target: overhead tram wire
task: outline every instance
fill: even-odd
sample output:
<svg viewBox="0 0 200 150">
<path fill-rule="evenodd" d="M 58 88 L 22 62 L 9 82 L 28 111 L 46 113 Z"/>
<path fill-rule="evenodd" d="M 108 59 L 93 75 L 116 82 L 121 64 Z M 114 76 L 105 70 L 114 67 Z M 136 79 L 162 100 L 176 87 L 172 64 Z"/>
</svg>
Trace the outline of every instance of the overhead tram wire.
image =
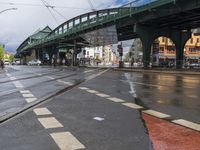
<svg viewBox="0 0 200 150">
<path fill-rule="evenodd" d="M 91 0 L 88 0 L 88 2 L 90 6 L 92 11 L 96 11 L 96 9 L 95 9 L 93 4 Z"/>
<path fill-rule="evenodd" d="M 67 20 L 68 19 L 57 10 L 56 11 L 55 6 L 50 5 L 47 1 L 43 0 L 42 0 L 46 6 L 47 7 L 50 9 L 51 9 L 56 13 L 63 18 L 65 19 L 63 20 Z"/>
<path fill-rule="evenodd" d="M 15 6 L 13 5 L 18 6 L 23 6 L 38 7 L 42 7 L 45 5 L 38 4 L 24 3 L 18 3 L 4 2 L 0 2 L 1 5 L 10 5 Z M 60 6 L 54 6 L 54 8 L 58 8 L 69 9 L 75 9 L 86 10 L 90 10 L 90 8 L 84 8 L 74 7 Z"/>
<path fill-rule="evenodd" d="M 47 9 L 57 24 L 59 24 L 58 20 L 56 18 L 52 12 L 51 13 L 50 7 L 54 7 L 47 4 L 46 3 L 44 0 L 41 0 L 43 4 Z"/>
</svg>

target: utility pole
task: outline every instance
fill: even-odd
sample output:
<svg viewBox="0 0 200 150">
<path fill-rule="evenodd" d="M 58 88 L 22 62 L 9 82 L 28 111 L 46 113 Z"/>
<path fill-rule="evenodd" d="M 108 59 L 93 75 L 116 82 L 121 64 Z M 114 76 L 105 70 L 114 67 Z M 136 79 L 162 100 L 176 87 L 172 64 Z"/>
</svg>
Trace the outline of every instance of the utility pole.
<svg viewBox="0 0 200 150">
<path fill-rule="evenodd" d="M 122 41 L 119 45 L 118 43 L 118 50 L 120 58 L 119 64 L 119 68 L 123 68 L 124 64 L 123 63 L 123 57 L 122 59 L 123 55 L 123 52 Z"/>
</svg>

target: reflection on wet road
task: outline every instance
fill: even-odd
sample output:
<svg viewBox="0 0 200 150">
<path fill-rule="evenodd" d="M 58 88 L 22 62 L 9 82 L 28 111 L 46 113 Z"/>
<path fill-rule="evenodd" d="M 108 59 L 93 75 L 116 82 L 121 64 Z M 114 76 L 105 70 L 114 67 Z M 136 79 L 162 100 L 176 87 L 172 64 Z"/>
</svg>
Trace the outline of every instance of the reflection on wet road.
<svg viewBox="0 0 200 150">
<path fill-rule="evenodd" d="M 129 73 L 125 73 L 125 78 L 129 81 L 130 87 L 131 85 L 134 90 L 138 101 L 147 107 L 161 112 L 169 114 L 175 118 L 181 118 L 198 123 L 200 123 L 200 91 L 199 93 L 200 85 L 200 77 L 198 76 L 175 75 L 157 74 L 151 74 Z"/>
</svg>

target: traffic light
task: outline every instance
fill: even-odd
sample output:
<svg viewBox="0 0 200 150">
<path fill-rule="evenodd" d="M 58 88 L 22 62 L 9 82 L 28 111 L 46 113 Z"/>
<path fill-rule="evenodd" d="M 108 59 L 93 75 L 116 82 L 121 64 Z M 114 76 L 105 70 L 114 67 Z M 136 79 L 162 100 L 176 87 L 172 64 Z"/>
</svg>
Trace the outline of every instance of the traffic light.
<svg viewBox="0 0 200 150">
<path fill-rule="evenodd" d="M 122 56 L 123 56 L 123 48 L 119 48 L 121 49 L 118 49 L 119 55 Z"/>
<path fill-rule="evenodd" d="M 86 50 L 84 48 L 83 53 L 84 57 L 86 54 Z"/>
</svg>

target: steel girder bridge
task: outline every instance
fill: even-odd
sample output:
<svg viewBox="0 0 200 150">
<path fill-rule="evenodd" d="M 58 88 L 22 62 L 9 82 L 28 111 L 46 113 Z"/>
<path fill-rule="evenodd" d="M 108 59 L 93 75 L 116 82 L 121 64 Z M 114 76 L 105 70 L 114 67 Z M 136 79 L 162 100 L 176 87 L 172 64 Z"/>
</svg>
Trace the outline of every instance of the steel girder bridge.
<svg viewBox="0 0 200 150">
<path fill-rule="evenodd" d="M 26 39 L 17 49 L 17 55 L 24 57 L 31 54 L 29 53 L 34 50 L 39 54 L 45 50 L 51 58 L 53 54 L 58 53 L 59 49 L 74 49 L 75 53 L 79 53 L 81 48 L 92 46 L 102 46 L 108 44 L 114 44 L 120 41 L 136 38 L 140 38 L 143 44 L 143 58 L 144 66 L 147 67 L 150 61 L 150 52 L 153 41 L 160 36 L 168 37 L 174 42 L 176 49 L 176 64 L 179 69 L 182 66 L 184 54 L 184 45 L 191 36 L 191 29 L 200 27 L 200 0 L 154 0 L 147 4 L 136 6 L 135 2 L 130 3 L 121 7 L 117 8 L 101 10 L 88 13 L 78 16 L 63 23 L 53 30 L 46 28 L 43 31 L 33 35 Z"/>
</svg>

